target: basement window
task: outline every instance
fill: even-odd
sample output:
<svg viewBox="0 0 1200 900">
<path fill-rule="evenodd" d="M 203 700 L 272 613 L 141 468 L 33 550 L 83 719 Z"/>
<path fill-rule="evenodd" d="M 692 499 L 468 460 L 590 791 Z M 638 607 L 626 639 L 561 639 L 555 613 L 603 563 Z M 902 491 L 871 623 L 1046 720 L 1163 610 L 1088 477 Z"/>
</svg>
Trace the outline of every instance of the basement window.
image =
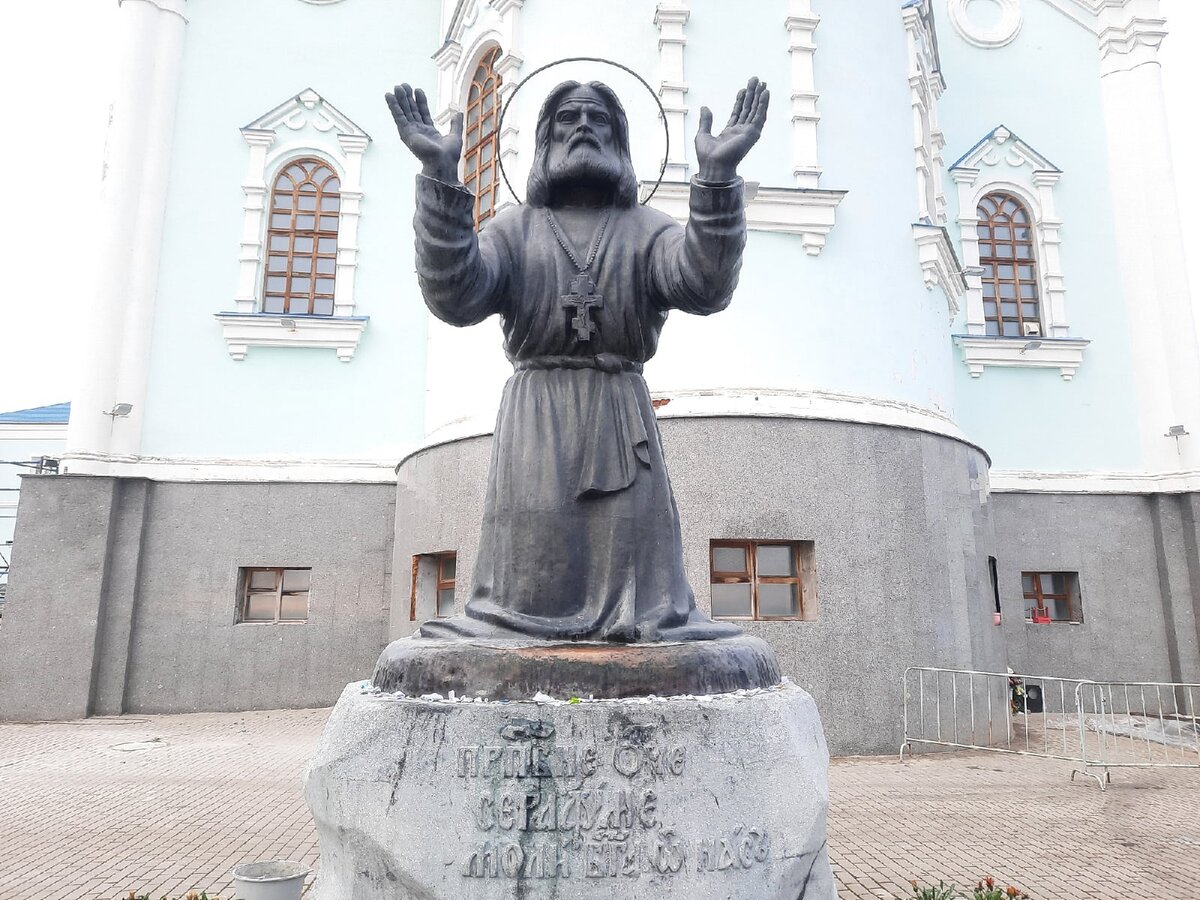
<svg viewBox="0 0 1200 900">
<path fill-rule="evenodd" d="M 711 540 L 710 545 L 710 581 L 712 614 L 714 618 L 753 620 L 812 620 L 816 618 L 816 595 L 814 546 L 812 541 Z"/>
<path fill-rule="evenodd" d="M 266 624 L 283 623 L 302 623 L 307 621 L 312 568 L 243 567 L 239 569 L 239 600 L 237 622 Z"/>
<path fill-rule="evenodd" d="M 456 579 L 456 551 L 443 551 L 442 552 L 414 555 L 412 565 L 412 584 L 410 600 L 410 621 L 422 621 L 432 618 L 447 618 L 454 614 Z"/>
<path fill-rule="evenodd" d="M 1083 617 L 1078 572 L 1022 572 L 1022 579 L 1025 607 L 1025 621 L 1034 624 L 1069 623 L 1083 623 Z"/>
</svg>

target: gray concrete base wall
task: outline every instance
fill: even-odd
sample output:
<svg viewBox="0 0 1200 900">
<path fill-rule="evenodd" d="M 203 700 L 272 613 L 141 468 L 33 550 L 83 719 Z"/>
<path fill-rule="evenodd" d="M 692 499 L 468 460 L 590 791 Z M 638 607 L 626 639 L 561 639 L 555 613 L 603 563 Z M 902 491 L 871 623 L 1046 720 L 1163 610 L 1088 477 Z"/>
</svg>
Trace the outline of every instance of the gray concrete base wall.
<svg viewBox="0 0 1200 900">
<path fill-rule="evenodd" d="M 903 669 L 913 664 L 1003 671 L 1005 659 L 1002 632 L 992 624 L 993 602 L 987 564 L 994 543 L 986 485 L 986 459 L 975 447 L 910 429 L 790 418 L 663 419 L 661 431 L 682 520 L 686 567 L 700 607 L 709 609 L 709 540 L 723 538 L 815 541 L 818 612 L 815 621 L 747 623 L 746 630 L 771 642 L 787 675 L 817 699 L 831 748 L 837 753 L 893 752 L 900 746 Z M 480 438 L 430 448 L 402 462 L 397 504 L 396 571 L 408 571 L 412 555 L 448 549 L 459 553 L 457 602 L 460 609 L 471 587 L 491 440 Z M 395 581 L 390 637 L 411 633 L 409 586 Z"/>
<path fill-rule="evenodd" d="M 0 632 L 0 717 L 20 719 L 64 718 L 125 712 L 174 712 L 318 706 L 332 703 L 348 681 L 368 677 L 385 640 L 391 577 L 394 488 L 389 485 L 238 483 L 181 484 L 86 476 L 26 477 L 23 486 L 8 605 Z M 293 624 L 236 624 L 238 568 L 243 566 L 312 567 L 308 622 Z"/>
<path fill-rule="evenodd" d="M 1008 646 L 1010 667 L 1019 672 L 1096 680 L 1165 681 L 1200 682 L 1200 657 L 1198 633 L 1200 594 L 1200 562 L 1197 558 L 1199 495 L 1082 495 L 1005 493 L 993 495 L 1003 626 Z M 1025 623 L 1021 572 L 1078 571 L 1083 623 Z"/>
</svg>

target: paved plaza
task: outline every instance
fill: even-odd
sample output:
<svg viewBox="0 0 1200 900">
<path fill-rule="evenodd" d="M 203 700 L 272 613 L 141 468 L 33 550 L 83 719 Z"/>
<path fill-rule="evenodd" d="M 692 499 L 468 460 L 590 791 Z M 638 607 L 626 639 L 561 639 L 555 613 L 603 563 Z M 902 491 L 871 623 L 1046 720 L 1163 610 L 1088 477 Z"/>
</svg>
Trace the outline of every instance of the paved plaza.
<svg viewBox="0 0 1200 900">
<path fill-rule="evenodd" d="M 0 724 L 0 899 L 5 900 L 112 900 L 134 889 L 158 896 L 202 889 L 230 896 L 230 868 L 243 861 L 284 857 L 315 865 L 318 854 L 314 832 L 300 790 L 301 772 L 328 715 L 328 709 L 245 713 L 125 717 L 30 725 Z M 904 765 L 892 758 L 838 759 L 831 768 L 830 850 L 843 898 L 887 898 L 908 892 L 909 878 L 968 882 L 987 872 L 1021 885 L 1037 900 L 1144 898 L 1200 899 L 1200 770 L 1119 771 L 1105 793 L 1090 781 L 1069 782 L 1070 764 L 991 754 L 924 755 Z"/>
</svg>

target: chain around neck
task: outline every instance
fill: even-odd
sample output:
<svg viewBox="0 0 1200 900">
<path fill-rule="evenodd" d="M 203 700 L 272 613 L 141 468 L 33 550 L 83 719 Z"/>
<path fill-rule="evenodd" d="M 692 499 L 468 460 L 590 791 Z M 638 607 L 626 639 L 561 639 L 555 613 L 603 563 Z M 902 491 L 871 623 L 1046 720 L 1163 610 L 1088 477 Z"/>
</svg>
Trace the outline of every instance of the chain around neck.
<svg viewBox="0 0 1200 900">
<path fill-rule="evenodd" d="M 585 260 L 581 263 L 577 255 L 559 226 L 550 208 L 545 206 L 544 210 L 547 220 L 557 241 L 575 266 L 580 274 L 587 272 L 594 261 L 611 215 L 611 208 L 606 209 L 603 216 L 596 229 Z"/>
</svg>

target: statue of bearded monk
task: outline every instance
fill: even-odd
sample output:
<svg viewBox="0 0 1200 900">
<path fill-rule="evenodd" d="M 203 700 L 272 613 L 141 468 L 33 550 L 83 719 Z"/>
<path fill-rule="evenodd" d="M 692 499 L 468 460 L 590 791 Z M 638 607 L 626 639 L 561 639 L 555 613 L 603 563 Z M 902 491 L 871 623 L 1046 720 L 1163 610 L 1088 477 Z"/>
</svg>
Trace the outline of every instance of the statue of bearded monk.
<svg viewBox="0 0 1200 900">
<path fill-rule="evenodd" d="M 436 317 L 455 326 L 469 326 L 498 314 L 514 373 L 505 387 L 495 428 L 480 547 L 465 616 L 427 623 L 421 637 L 638 643 L 716 639 L 740 634 L 734 625 L 714 622 L 697 609 L 684 571 L 680 525 L 642 365 L 653 356 L 669 310 L 707 316 L 726 308 L 736 286 L 746 235 L 742 182 L 735 169 L 760 136 L 770 99 L 765 85 L 752 78 L 736 99 L 728 125 L 714 137 L 711 111 L 702 108 L 696 146 L 699 173 L 690 184 L 690 218 L 685 228 L 663 213 L 638 205 L 626 116 L 613 90 L 601 83 L 563 82 L 551 92 L 538 116 L 535 153 L 525 204 L 501 210 L 478 234 L 474 226 L 474 197 L 458 180 L 464 117 L 456 115 L 446 136 L 435 129 L 424 93 L 402 84 L 386 96 L 402 140 L 424 166 L 417 179 L 415 227 L 417 272 L 425 302 Z"/>
</svg>

